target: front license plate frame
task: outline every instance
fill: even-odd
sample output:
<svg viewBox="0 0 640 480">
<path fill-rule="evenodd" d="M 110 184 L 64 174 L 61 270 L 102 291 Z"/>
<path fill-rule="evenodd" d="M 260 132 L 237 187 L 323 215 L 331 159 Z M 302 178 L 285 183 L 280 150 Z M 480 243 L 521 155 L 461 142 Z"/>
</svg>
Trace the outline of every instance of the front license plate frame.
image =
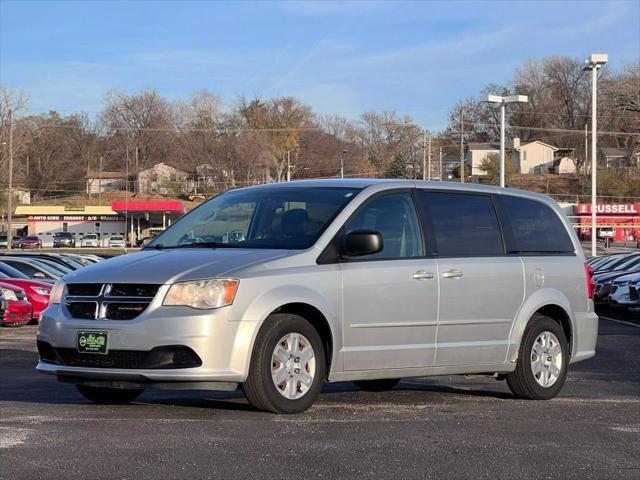
<svg viewBox="0 0 640 480">
<path fill-rule="evenodd" d="M 99 354 L 106 355 L 108 352 L 108 331 L 78 331 L 76 337 L 76 347 L 78 352 L 84 354 Z"/>
</svg>

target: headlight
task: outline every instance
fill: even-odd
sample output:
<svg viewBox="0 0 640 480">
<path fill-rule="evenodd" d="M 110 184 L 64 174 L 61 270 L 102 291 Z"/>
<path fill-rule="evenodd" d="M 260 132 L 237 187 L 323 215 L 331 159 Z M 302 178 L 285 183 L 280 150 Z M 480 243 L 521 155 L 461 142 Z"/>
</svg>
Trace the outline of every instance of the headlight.
<svg viewBox="0 0 640 480">
<path fill-rule="evenodd" d="M 50 295 L 49 304 L 59 304 L 63 295 L 65 288 L 65 284 L 62 280 L 58 280 L 50 291 Z"/>
<path fill-rule="evenodd" d="M 2 293 L 5 300 L 17 300 L 17 297 L 14 291 L 12 290 L 1 288 L 0 289 L 0 290 Z"/>
<path fill-rule="evenodd" d="M 30 287 L 36 292 L 41 295 L 50 295 L 51 290 L 47 288 L 41 287 L 32 287 L 34 286 Z"/>
<path fill-rule="evenodd" d="M 177 283 L 172 285 L 164 298 L 163 305 L 170 306 L 187 306 L 198 309 L 212 309 L 227 306 L 232 304 L 240 281 L 236 279 L 211 279 L 209 280 L 203 280 Z"/>
</svg>

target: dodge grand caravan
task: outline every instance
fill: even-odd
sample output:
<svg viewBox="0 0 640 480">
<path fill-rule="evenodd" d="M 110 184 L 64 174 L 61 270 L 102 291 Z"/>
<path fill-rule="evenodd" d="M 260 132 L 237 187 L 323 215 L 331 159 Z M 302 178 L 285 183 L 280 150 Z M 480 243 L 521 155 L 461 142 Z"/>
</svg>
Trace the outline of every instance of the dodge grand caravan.
<svg viewBox="0 0 640 480">
<path fill-rule="evenodd" d="M 90 401 L 119 403 L 133 400 L 146 388 L 235 390 L 241 384 L 248 401 L 258 409 L 281 413 L 301 412 L 311 406 L 325 382 L 352 381 L 362 390 L 390 390 L 401 378 L 451 374 L 487 374 L 506 381 L 516 398 L 550 399 L 561 391 L 569 364 L 594 356 L 598 321 L 593 307 L 591 274 L 571 226 L 557 205 L 546 196 L 516 190 L 439 182 L 367 180 L 312 180 L 259 186 L 229 191 L 192 210 L 137 253 L 124 255 L 70 273 L 55 285 L 36 334 L 40 360 L 36 369 L 73 384 Z"/>
</svg>

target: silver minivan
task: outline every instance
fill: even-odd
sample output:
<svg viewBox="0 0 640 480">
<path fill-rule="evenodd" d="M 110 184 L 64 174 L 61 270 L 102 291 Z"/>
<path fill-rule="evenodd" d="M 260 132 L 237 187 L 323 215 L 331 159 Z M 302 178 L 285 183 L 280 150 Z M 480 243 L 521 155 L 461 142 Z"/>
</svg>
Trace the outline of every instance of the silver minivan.
<svg viewBox="0 0 640 480">
<path fill-rule="evenodd" d="M 353 180 L 315 180 L 263 185 L 229 191 L 202 204 L 176 222 L 138 253 L 123 255 L 70 273 L 55 285 L 38 329 L 39 370 L 75 385 L 91 401 L 117 403 L 132 401 L 146 388 L 236 390 L 240 384 L 249 402 L 258 409 L 281 413 L 298 413 L 310 407 L 326 382 L 351 381 L 364 390 L 380 391 L 393 388 L 401 378 L 457 374 L 487 374 L 505 380 L 517 398 L 550 399 L 563 387 L 569 364 L 595 356 L 598 319 L 593 308 L 591 270 L 585 263 L 580 244 L 562 210 L 546 196 L 516 190 L 441 182 L 357 179 Z"/>
</svg>

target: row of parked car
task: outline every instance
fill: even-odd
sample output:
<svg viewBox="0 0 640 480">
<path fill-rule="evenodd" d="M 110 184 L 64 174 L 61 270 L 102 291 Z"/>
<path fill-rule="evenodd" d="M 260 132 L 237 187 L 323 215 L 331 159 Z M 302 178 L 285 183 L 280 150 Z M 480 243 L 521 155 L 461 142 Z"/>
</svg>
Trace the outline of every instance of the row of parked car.
<svg viewBox="0 0 640 480">
<path fill-rule="evenodd" d="M 594 290 L 594 301 L 597 306 L 627 309 L 631 312 L 637 312 L 640 316 L 640 252 L 609 255 L 589 258 L 588 262 L 593 270 Z"/>
<path fill-rule="evenodd" d="M 0 325 L 18 327 L 38 320 L 40 313 L 48 306 L 51 289 L 56 280 L 72 271 L 103 260 L 100 256 L 84 254 L 32 253 L 20 253 L 0 254 Z"/>
<path fill-rule="evenodd" d="M 13 236 L 11 243 L 12 249 L 40 249 L 43 247 L 42 240 L 37 236 L 23 236 L 25 237 Z M 56 232 L 53 236 L 53 248 L 76 248 L 77 244 L 75 236 L 69 232 Z M 80 247 L 90 247 L 97 248 L 105 245 L 97 234 L 86 234 L 80 240 Z M 123 236 L 119 235 L 108 237 L 106 245 L 111 248 L 124 248 L 125 244 L 125 240 Z M 7 248 L 8 239 L 6 235 L 0 235 L 0 248 Z"/>
</svg>

